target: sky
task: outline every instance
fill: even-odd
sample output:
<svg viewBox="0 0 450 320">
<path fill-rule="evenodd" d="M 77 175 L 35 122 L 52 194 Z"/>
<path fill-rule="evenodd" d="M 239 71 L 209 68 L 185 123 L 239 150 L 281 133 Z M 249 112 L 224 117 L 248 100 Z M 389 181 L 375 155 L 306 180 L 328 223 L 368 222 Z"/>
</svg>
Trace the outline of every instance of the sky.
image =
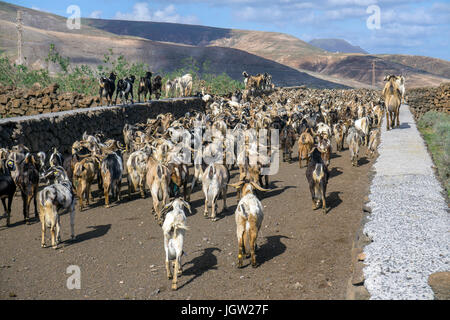
<svg viewBox="0 0 450 320">
<path fill-rule="evenodd" d="M 335 38 L 344 39 L 374 54 L 400 54 L 421 55 L 450 60 L 450 0 L 429 1 L 425 0 L 250 0 L 172 0 L 166 1 L 156 0 L 150 1 L 138 0 L 132 1 L 102 0 L 98 1 L 90 0 L 36 0 L 18 1 L 8 0 L 7 2 L 68 17 L 67 8 L 71 5 L 79 6 L 82 17 L 181 23 L 227 28 L 287 33 L 307 42 L 317 38 Z"/>
</svg>

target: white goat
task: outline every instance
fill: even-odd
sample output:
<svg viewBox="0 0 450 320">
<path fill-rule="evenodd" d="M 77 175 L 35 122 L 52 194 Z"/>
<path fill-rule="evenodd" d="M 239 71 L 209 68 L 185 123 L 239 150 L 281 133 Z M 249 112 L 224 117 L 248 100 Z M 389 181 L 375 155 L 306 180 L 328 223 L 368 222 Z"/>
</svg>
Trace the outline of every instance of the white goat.
<svg viewBox="0 0 450 320">
<path fill-rule="evenodd" d="M 162 227 L 164 238 L 164 246 L 166 257 L 165 262 L 167 275 L 168 279 L 172 279 L 172 290 L 177 290 L 177 278 L 182 272 L 181 258 L 183 254 L 183 248 L 185 232 L 188 228 L 186 225 L 186 218 L 183 207 L 186 207 L 191 213 L 190 205 L 182 199 L 178 198 L 165 206 L 163 212 L 173 209 L 166 214 L 166 217 Z M 173 275 L 170 266 L 170 261 L 172 261 L 174 270 Z"/>
<path fill-rule="evenodd" d="M 145 180 L 147 172 L 147 167 L 148 155 L 143 151 L 134 151 L 129 157 L 127 161 L 128 183 L 128 194 L 131 198 L 131 187 L 133 187 L 133 191 L 136 192 L 139 186 L 141 197 L 145 199 Z"/>
<path fill-rule="evenodd" d="M 248 254 L 250 251 L 252 267 L 257 267 L 256 256 L 255 254 L 257 237 L 264 217 L 263 211 L 263 207 L 259 199 L 253 194 L 253 190 L 256 189 L 262 191 L 269 191 L 268 189 L 264 189 L 254 182 L 246 182 L 242 180 L 237 183 L 229 185 L 241 190 L 243 196 L 237 206 L 235 213 L 236 228 L 238 243 L 238 268 L 243 267 L 243 254 Z M 248 241 L 251 249 L 247 250 L 245 245 Z"/>
<path fill-rule="evenodd" d="M 176 79 L 176 90 L 178 93 L 180 97 L 187 97 L 191 95 L 192 91 L 193 83 L 193 79 L 191 74 L 186 74 Z"/>
<path fill-rule="evenodd" d="M 216 221 L 216 210 L 217 204 L 216 202 L 219 195 L 221 195 L 223 200 L 223 210 L 226 211 L 227 210 L 226 201 L 227 189 L 227 185 L 230 179 L 228 169 L 224 165 L 220 164 L 210 164 L 203 173 L 202 180 L 202 187 L 205 197 L 205 203 L 204 216 L 207 217 L 208 215 L 208 206 L 210 206 L 212 211 L 211 216 L 212 221 Z"/>
</svg>

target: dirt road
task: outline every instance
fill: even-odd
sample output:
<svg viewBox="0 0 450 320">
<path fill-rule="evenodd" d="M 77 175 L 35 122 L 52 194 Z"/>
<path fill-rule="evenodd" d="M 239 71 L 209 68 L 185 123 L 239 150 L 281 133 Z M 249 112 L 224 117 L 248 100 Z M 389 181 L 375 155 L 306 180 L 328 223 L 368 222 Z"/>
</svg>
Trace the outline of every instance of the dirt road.
<svg viewBox="0 0 450 320">
<path fill-rule="evenodd" d="M 6 219 L 0 219 L 0 299 L 345 299 L 346 288 L 350 273 L 350 249 L 362 215 L 361 209 L 368 186 L 368 172 L 373 163 L 362 157 L 359 167 L 351 167 L 349 151 L 332 154 L 330 169 L 331 174 L 326 198 L 331 209 L 325 216 L 320 209 L 313 212 L 305 174 L 306 168 L 299 169 L 298 162 L 282 163 L 278 174 L 270 178 L 272 191 L 265 194 L 262 200 L 265 216 L 258 239 L 257 261 L 261 264 L 256 270 L 249 265 L 249 259 L 245 260 L 243 269 L 236 268 L 237 248 L 234 215 L 236 204 L 236 191 L 230 186 L 228 192 L 228 211 L 220 214 L 217 223 L 203 217 L 204 196 L 198 187 L 192 196 L 193 213 L 186 218 L 189 228 L 185 240 L 186 255 L 183 259 L 183 274 L 179 279 L 179 291 L 170 291 L 170 280 L 166 279 L 162 231 L 151 214 L 152 198 L 141 199 L 137 193 L 128 201 L 124 178 L 122 190 L 123 200 L 108 210 L 103 207 L 103 199 L 95 201 L 94 205 L 80 213 L 77 208 L 75 224 L 76 240 L 70 243 L 70 227 L 68 213 L 61 217 L 61 237 L 63 242 L 58 250 L 40 247 L 40 222 L 25 226 L 22 221 L 21 197 L 14 198 L 10 229 L 5 227 Z M 68 290 L 66 283 L 71 274 L 65 272 L 70 265 L 80 266 L 81 289 Z M 231 181 L 235 182 L 239 176 L 234 169 Z M 219 212 L 224 201 L 219 200 Z"/>
</svg>

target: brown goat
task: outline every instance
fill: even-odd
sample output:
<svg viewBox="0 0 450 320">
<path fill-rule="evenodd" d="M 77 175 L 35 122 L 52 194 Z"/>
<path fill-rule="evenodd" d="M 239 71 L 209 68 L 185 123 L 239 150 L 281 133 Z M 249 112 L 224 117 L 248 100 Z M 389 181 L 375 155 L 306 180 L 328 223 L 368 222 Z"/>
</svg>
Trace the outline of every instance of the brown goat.
<svg viewBox="0 0 450 320">
<path fill-rule="evenodd" d="M 263 207 L 260 201 L 253 193 L 254 189 L 261 191 L 268 191 L 270 190 L 261 188 L 257 183 L 246 180 L 242 180 L 234 184 L 230 184 L 230 186 L 234 187 L 241 191 L 243 196 L 236 207 L 235 218 L 237 228 L 238 248 L 238 268 L 243 267 L 243 255 L 249 252 L 251 256 L 251 261 L 252 267 L 257 267 L 256 257 L 255 253 L 256 249 L 256 240 L 264 217 L 263 212 Z M 246 242 L 249 241 L 250 250 L 246 249 Z"/>
<path fill-rule="evenodd" d="M 308 128 L 306 131 L 301 134 L 298 140 L 299 163 L 299 168 L 302 168 L 302 160 L 306 160 L 307 166 L 309 163 L 309 154 L 312 149 L 314 145 L 314 139 Z"/>
<path fill-rule="evenodd" d="M 92 196 L 90 190 L 92 184 L 98 173 L 98 169 L 99 165 L 97 159 L 93 157 L 88 157 L 75 164 L 74 168 L 73 177 L 74 181 L 78 181 L 76 185 L 77 195 L 79 199 L 79 203 L 80 211 L 82 211 L 84 206 L 84 202 L 86 199 L 86 205 L 90 206 L 89 205 L 90 199 L 92 200 Z"/>
<path fill-rule="evenodd" d="M 384 99 L 386 107 L 386 122 L 387 130 L 389 130 L 400 125 L 399 116 L 399 111 L 401 103 L 402 96 L 400 90 L 396 81 L 396 76 L 389 76 L 388 81 L 385 86 L 382 92 Z"/>
</svg>

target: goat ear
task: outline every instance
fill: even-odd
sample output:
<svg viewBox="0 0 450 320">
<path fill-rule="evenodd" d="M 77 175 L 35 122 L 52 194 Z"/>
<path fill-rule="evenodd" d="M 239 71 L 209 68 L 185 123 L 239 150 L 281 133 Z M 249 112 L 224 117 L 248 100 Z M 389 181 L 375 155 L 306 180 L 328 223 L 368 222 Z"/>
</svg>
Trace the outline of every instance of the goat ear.
<svg viewBox="0 0 450 320">
<path fill-rule="evenodd" d="M 191 208 L 189 203 L 185 201 L 183 201 L 183 205 L 187 208 L 190 213 L 192 214 Z"/>
</svg>

